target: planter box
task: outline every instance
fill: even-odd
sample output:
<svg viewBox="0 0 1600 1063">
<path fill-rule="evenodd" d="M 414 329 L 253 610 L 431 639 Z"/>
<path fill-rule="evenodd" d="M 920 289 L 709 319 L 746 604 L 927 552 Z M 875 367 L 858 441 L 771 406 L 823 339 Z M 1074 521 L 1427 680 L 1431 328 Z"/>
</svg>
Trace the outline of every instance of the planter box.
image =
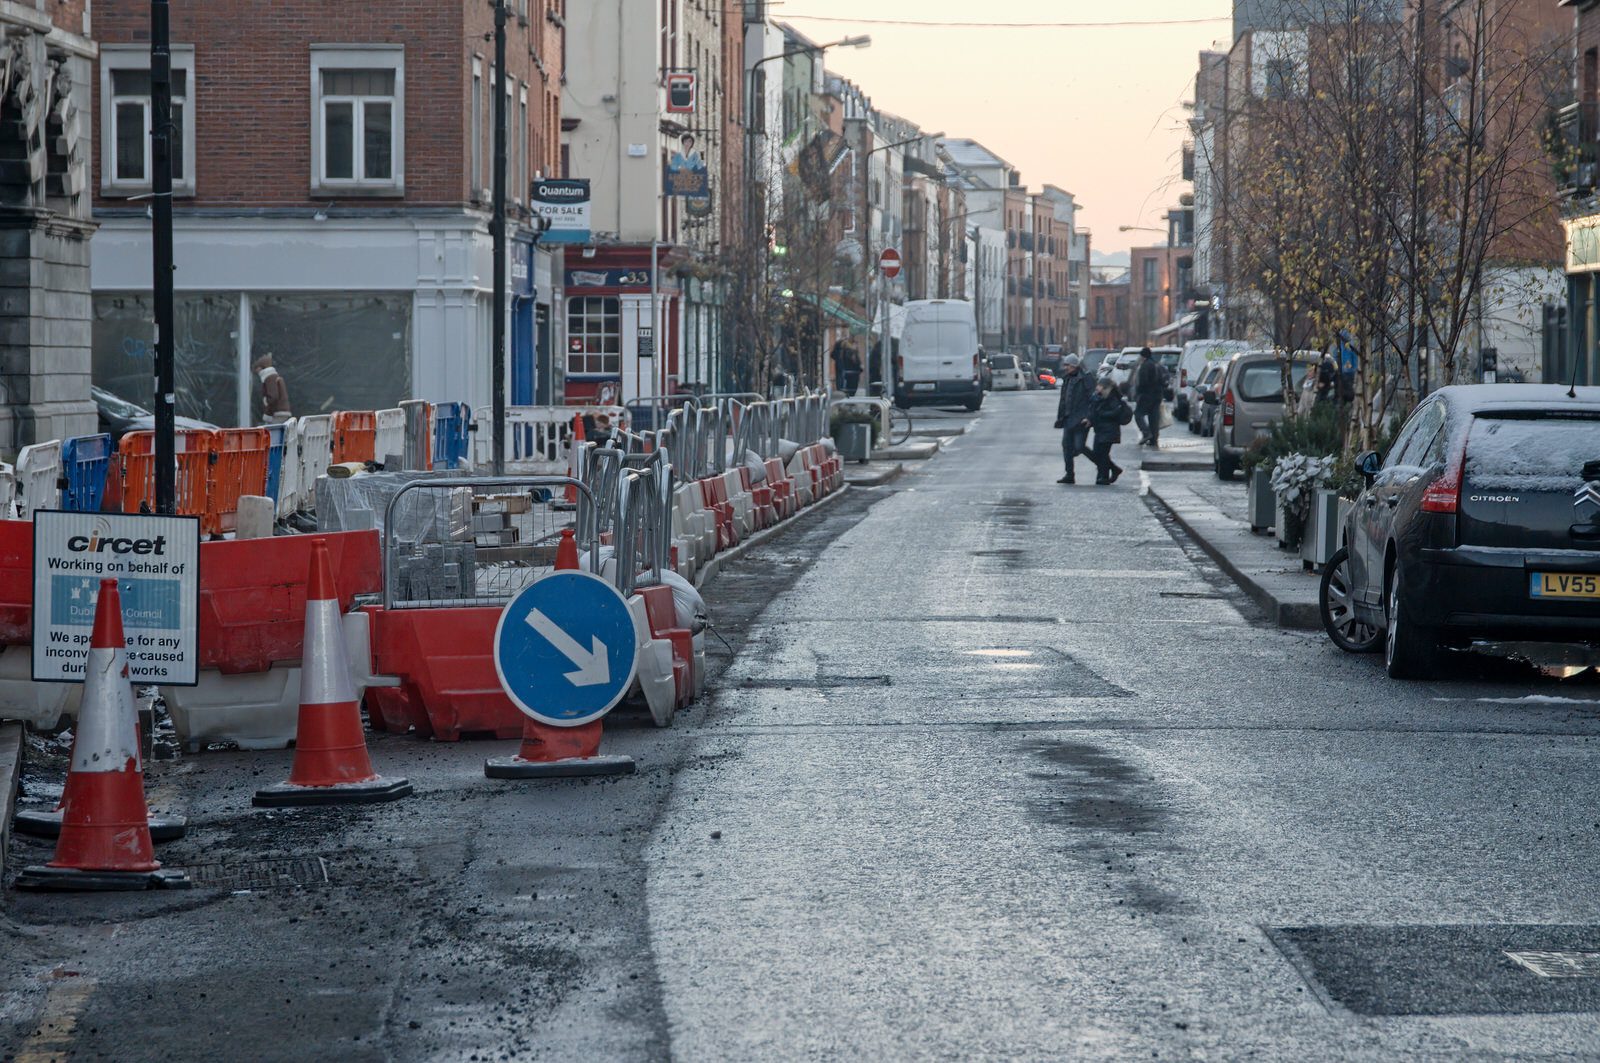
<svg viewBox="0 0 1600 1063">
<path fill-rule="evenodd" d="M 1304 533 L 1304 529 L 1299 530 L 1299 535 L 1293 538 L 1294 530 L 1282 504 L 1274 493 L 1275 523 L 1275 529 L 1279 548 L 1287 551 L 1298 550 Z"/>
<path fill-rule="evenodd" d="M 835 441 L 841 459 L 865 463 L 871 460 L 874 431 L 872 424 L 858 423 L 844 423 L 837 426 L 835 433 Z"/>
<path fill-rule="evenodd" d="M 1247 486 L 1248 498 L 1248 516 L 1252 532 L 1259 534 L 1276 526 L 1276 496 L 1271 486 L 1270 471 L 1258 468 L 1251 472 Z"/>
<path fill-rule="evenodd" d="M 1307 549 L 1302 552 L 1303 559 L 1318 569 L 1324 567 L 1341 545 L 1342 521 L 1345 511 L 1335 490 L 1319 489 L 1314 493 L 1311 517 L 1311 525 L 1306 534 Z"/>
</svg>

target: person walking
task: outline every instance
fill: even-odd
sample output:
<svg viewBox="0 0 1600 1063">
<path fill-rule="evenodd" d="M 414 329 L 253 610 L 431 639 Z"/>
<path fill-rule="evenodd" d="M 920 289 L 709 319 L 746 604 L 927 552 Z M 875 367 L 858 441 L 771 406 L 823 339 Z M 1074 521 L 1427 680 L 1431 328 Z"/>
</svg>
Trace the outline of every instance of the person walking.
<svg viewBox="0 0 1600 1063">
<path fill-rule="evenodd" d="M 1075 353 L 1063 359 L 1063 372 L 1055 427 L 1063 432 L 1062 443 L 1066 474 L 1057 483 L 1074 485 L 1076 457 L 1080 454 L 1088 455 L 1090 451 L 1088 444 L 1090 431 L 1089 412 L 1095 389 L 1082 371 L 1080 359 Z"/>
<path fill-rule="evenodd" d="M 1085 424 L 1093 429 L 1094 438 L 1092 458 L 1097 468 L 1096 485 L 1114 484 L 1124 470 L 1110 459 L 1112 446 L 1121 441 L 1121 427 L 1133 421 L 1133 412 L 1109 379 L 1103 377 L 1096 386 Z"/>
<path fill-rule="evenodd" d="M 1141 349 L 1134 377 L 1134 414 L 1140 433 L 1140 445 L 1159 447 L 1159 433 L 1161 425 L 1161 409 L 1165 387 L 1165 374 L 1162 368 L 1154 359 L 1152 350 L 1147 346 Z"/>
<path fill-rule="evenodd" d="M 264 424 L 278 424 L 286 422 L 292 415 L 286 381 L 274 366 L 272 354 L 268 353 L 256 359 L 252 365 L 261 383 L 261 394 Z"/>
</svg>

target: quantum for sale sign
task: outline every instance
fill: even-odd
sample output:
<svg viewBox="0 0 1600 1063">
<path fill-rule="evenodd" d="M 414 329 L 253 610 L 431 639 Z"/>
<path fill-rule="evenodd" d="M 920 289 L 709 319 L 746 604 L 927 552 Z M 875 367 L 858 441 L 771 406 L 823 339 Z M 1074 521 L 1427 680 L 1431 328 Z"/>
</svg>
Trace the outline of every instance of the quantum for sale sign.
<svg viewBox="0 0 1600 1063">
<path fill-rule="evenodd" d="M 101 580 L 118 579 L 130 678 L 139 683 L 180 686 L 196 684 L 198 671 L 199 527 L 198 518 L 46 511 L 34 515 L 32 677 L 37 682 L 83 682 Z"/>
</svg>

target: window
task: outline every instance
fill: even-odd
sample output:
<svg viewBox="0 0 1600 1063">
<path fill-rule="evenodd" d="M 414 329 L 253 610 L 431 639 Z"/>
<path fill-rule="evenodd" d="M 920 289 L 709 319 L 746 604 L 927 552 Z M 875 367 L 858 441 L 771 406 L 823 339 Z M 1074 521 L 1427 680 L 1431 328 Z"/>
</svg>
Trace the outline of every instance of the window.
<svg viewBox="0 0 1600 1063">
<path fill-rule="evenodd" d="M 101 64 L 102 189 L 107 195 L 147 193 L 153 184 L 151 133 L 153 122 L 148 47 L 131 48 L 103 45 Z M 174 192 L 193 195 L 195 150 L 191 100 L 194 66 L 193 48 L 176 46 L 172 50 L 172 172 Z"/>
<path fill-rule="evenodd" d="M 314 49 L 312 52 L 313 136 L 313 189 L 346 193 L 362 190 L 394 195 L 403 191 L 403 50 L 398 48 Z"/>
<path fill-rule="evenodd" d="M 1296 62 L 1290 58 L 1274 58 L 1267 61 L 1265 72 L 1266 88 L 1265 94 L 1268 99 L 1279 100 L 1287 100 L 1295 95 L 1296 75 Z"/>
<path fill-rule="evenodd" d="M 621 326 L 620 301 L 614 297 L 573 297 L 568 300 L 568 344 L 567 371 L 569 375 L 592 374 L 621 374 Z"/>
<path fill-rule="evenodd" d="M 530 191 L 529 154 L 529 136 L 528 89 L 525 83 L 519 89 L 519 117 L 515 168 L 516 180 L 512 187 L 511 199 L 517 203 L 526 205 Z"/>
<path fill-rule="evenodd" d="M 1420 466 L 1426 464 L 1428 454 L 1443 431 L 1447 411 L 1442 402 L 1436 401 L 1418 408 L 1395 441 L 1384 464 L 1385 469 L 1400 466 Z"/>
<path fill-rule="evenodd" d="M 1158 284 L 1158 262 L 1154 259 L 1145 259 L 1142 264 L 1143 286 L 1147 290 L 1156 288 Z"/>
</svg>

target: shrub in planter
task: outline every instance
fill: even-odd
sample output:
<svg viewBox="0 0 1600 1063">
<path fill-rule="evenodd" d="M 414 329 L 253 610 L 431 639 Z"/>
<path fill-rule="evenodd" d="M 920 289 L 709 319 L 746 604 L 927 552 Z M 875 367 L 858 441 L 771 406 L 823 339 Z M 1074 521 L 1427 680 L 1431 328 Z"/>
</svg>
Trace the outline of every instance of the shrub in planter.
<svg viewBox="0 0 1600 1063">
<path fill-rule="evenodd" d="M 1336 462 L 1334 456 L 1317 457 L 1302 453 L 1294 453 L 1278 459 L 1273 468 L 1271 481 L 1283 514 L 1282 524 L 1278 529 L 1280 541 L 1286 545 L 1300 543 L 1308 521 L 1315 490 L 1326 486 Z"/>
</svg>

